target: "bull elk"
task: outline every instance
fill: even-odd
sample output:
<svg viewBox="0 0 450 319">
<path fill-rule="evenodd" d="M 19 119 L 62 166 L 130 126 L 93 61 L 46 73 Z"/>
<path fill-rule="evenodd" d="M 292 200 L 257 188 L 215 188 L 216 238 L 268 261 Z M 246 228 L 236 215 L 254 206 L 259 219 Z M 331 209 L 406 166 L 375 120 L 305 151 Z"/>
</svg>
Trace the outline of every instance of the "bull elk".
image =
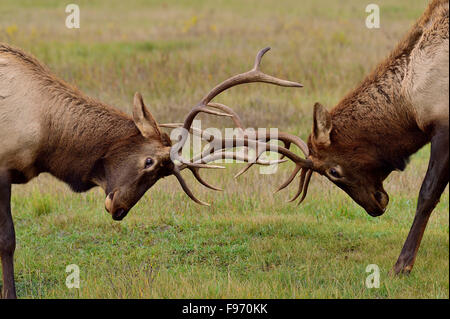
<svg viewBox="0 0 450 319">
<path fill-rule="evenodd" d="M 175 176 L 188 196 L 199 204 L 206 204 L 195 197 L 179 172 L 187 167 L 199 182 L 210 188 L 217 189 L 202 179 L 198 169 L 219 167 L 208 163 L 217 159 L 229 158 L 264 165 L 274 163 L 255 159 L 251 161 L 247 153 L 240 157 L 235 153 L 225 151 L 228 141 L 233 148 L 240 143 L 247 149 L 274 151 L 274 147 L 261 140 L 242 134 L 231 141 L 216 139 L 215 143 L 218 147 L 199 157 L 186 161 L 178 154 L 186 140 L 186 134 L 181 134 L 175 146 L 161 127 L 178 127 L 177 123 L 159 125 L 145 105 L 140 94 L 135 93 L 132 117 L 114 108 L 86 96 L 77 89 L 57 78 L 43 65 L 34 58 L 18 49 L 0 43 L 0 251 L 3 274 L 2 297 L 16 298 L 13 265 L 13 258 L 15 247 L 15 235 L 10 203 L 12 184 L 26 183 L 44 171 L 67 183 L 74 192 L 84 192 L 96 186 L 101 187 L 106 193 L 105 207 L 114 220 L 122 220 L 148 189 L 160 179 L 169 175 Z M 220 93 L 236 85 L 254 82 L 263 82 L 288 87 L 301 87 L 301 84 L 276 78 L 260 71 L 260 61 L 269 48 L 259 51 L 252 70 L 232 77 L 218 85 L 193 108 L 181 125 L 187 132 L 198 133 L 191 125 L 198 113 L 205 113 L 232 118 L 237 125 L 241 126 L 241 120 L 232 109 L 222 104 L 210 102 Z M 287 145 L 300 143 L 297 137 L 282 133 L 278 138 Z M 278 152 L 294 161 L 302 161 L 299 157 L 284 147 L 280 147 Z M 204 132 L 199 133 L 205 138 Z"/>
<path fill-rule="evenodd" d="M 372 216 L 380 216 L 385 212 L 390 198 L 383 187 L 383 182 L 393 170 L 404 171 L 410 156 L 431 141 L 431 153 L 427 172 L 421 187 L 414 221 L 399 257 L 392 270 L 393 274 L 408 273 L 412 270 L 419 246 L 431 213 L 437 204 L 449 181 L 449 7 L 448 0 L 435 0 L 430 3 L 422 16 L 388 57 L 352 91 L 343 98 L 332 110 L 328 111 L 319 103 L 314 104 L 313 127 L 307 143 L 307 161 L 296 162 L 296 168 L 287 180 L 278 190 L 283 189 L 299 175 L 299 188 L 292 201 L 302 195 L 299 204 L 305 198 L 312 173 L 316 172 L 326 177 L 333 183 L 343 190 Z"/>
</svg>

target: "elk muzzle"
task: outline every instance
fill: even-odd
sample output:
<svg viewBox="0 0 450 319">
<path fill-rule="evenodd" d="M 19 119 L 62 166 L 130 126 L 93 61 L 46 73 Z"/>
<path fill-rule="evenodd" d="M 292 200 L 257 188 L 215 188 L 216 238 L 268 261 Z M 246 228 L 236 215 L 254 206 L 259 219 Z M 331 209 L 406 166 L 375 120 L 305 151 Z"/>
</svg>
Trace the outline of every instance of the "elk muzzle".
<svg viewBox="0 0 450 319">
<path fill-rule="evenodd" d="M 123 219 L 128 213 L 128 212 L 129 211 L 122 207 L 118 206 L 115 202 L 116 194 L 119 191 L 115 191 L 108 194 L 105 200 L 105 208 L 111 215 L 113 219 L 114 220 L 119 221 Z"/>
<path fill-rule="evenodd" d="M 387 193 L 383 190 L 382 191 L 378 191 L 374 192 L 372 196 L 374 201 L 377 205 L 376 209 L 375 210 L 367 211 L 371 216 L 376 217 L 382 215 L 386 210 L 386 208 L 389 202 L 389 197 Z"/>
<path fill-rule="evenodd" d="M 373 217 L 377 217 L 383 215 L 386 211 L 387 206 L 389 202 L 389 197 L 384 190 L 377 190 L 375 191 L 370 191 L 366 193 L 361 197 L 357 197 L 351 196 L 358 204 L 364 208 L 369 215 Z"/>
</svg>

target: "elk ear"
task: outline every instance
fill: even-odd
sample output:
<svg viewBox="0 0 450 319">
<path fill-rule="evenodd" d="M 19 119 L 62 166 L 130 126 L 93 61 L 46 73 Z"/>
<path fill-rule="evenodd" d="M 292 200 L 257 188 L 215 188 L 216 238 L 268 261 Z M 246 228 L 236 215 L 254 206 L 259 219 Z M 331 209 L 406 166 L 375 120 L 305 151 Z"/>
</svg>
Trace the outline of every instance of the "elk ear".
<svg viewBox="0 0 450 319">
<path fill-rule="evenodd" d="M 314 108 L 313 131 L 313 135 L 316 143 L 321 144 L 325 146 L 329 146 L 331 142 L 330 139 L 330 134 L 332 127 L 331 114 L 319 103 L 315 103 Z"/>
<path fill-rule="evenodd" d="M 160 137 L 161 133 L 158 125 L 156 121 L 150 112 L 146 107 L 143 101 L 142 95 L 137 91 L 134 96 L 133 119 L 137 127 L 143 136 L 147 138 L 156 136 Z"/>
</svg>

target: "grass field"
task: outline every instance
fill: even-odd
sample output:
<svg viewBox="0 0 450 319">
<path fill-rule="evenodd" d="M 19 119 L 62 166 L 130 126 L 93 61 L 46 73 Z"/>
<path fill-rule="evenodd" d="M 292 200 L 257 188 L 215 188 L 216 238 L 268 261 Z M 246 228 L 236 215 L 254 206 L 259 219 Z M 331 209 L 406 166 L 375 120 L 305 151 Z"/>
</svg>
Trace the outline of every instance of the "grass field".
<svg viewBox="0 0 450 319">
<path fill-rule="evenodd" d="M 17 237 L 15 260 L 18 296 L 22 298 L 449 298 L 449 194 L 448 187 L 430 219 L 413 272 L 409 275 L 391 278 L 387 274 L 396 260 L 413 220 L 418 191 L 427 166 L 429 146 L 414 155 L 405 173 L 392 173 L 384 185 L 392 199 L 385 215 L 373 219 L 346 195 L 322 177 L 314 176 L 307 199 L 300 207 L 286 203 L 287 191 L 273 196 L 272 192 L 290 172 L 291 164 L 283 165 L 275 175 L 259 175 L 257 168 L 236 181 L 232 177 L 243 164 L 230 165 L 227 171 L 202 173 L 207 179 L 226 189 L 222 194 L 201 188 L 187 173 L 186 178 L 198 196 L 214 204 L 211 208 L 201 207 L 189 200 L 172 176 L 159 181 L 121 223 L 114 222 L 104 209 L 104 194 L 98 188 L 82 195 L 71 192 L 66 186 L 45 173 L 26 185 L 13 187 L 12 205 Z M 210 88 L 229 76 L 250 69 L 257 50 L 270 45 L 272 49 L 263 60 L 263 70 L 274 75 L 303 83 L 303 89 L 291 89 L 255 84 L 235 88 L 216 99 L 238 110 L 249 127 L 277 127 L 306 139 L 311 129 L 313 103 L 319 101 L 330 108 L 386 55 L 424 10 L 426 3 L 421 0 L 408 1 L 380 0 L 381 29 L 366 29 L 366 1 L 255 1 L 142 1 L 77 1 L 81 10 L 81 29 L 65 28 L 65 2 L 56 0 L 24 1 L 3 0 L 0 4 L 0 40 L 22 48 L 46 64 L 59 76 L 91 96 L 130 112 L 134 92 L 139 90 L 159 122 L 182 121 L 186 113 Z M 367 289 L 364 283 L 368 264 L 377 264 L 381 271 L 380 289 Z M 81 271 L 81 289 L 68 289 L 65 284 L 68 264 L 77 264 Z M 215 119 L 203 117 L 212 126 L 232 125 Z"/>
</svg>

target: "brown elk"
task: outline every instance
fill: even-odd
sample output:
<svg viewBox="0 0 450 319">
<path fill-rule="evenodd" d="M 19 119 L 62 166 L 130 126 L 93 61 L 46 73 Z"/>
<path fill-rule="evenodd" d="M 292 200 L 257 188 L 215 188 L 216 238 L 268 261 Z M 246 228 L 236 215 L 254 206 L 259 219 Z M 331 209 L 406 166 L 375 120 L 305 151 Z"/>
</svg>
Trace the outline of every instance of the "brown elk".
<svg viewBox="0 0 450 319">
<path fill-rule="evenodd" d="M 298 162 L 294 171 L 279 190 L 289 185 L 300 171 L 298 190 L 292 201 L 303 193 L 300 203 L 305 198 L 311 176 L 314 171 L 325 176 L 345 192 L 372 216 L 381 216 L 385 211 L 390 199 L 383 187 L 383 182 L 392 171 L 405 169 L 409 156 L 431 141 L 431 152 L 428 169 L 420 190 L 415 218 L 408 236 L 398 259 L 393 269 L 393 273 L 408 273 L 412 269 L 420 243 L 430 215 L 449 181 L 449 8 L 448 1 L 434 0 L 429 5 L 425 12 L 385 61 L 378 65 L 374 71 L 358 86 L 341 100 L 332 110 L 328 112 L 319 102 L 314 105 L 313 127 L 307 143 L 309 155 L 307 161 Z"/>
<path fill-rule="evenodd" d="M 215 189 L 201 178 L 197 171 L 201 168 L 211 168 L 218 167 L 206 164 L 219 158 L 231 158 L 262 164 L 271 164 L 257 159 L 250 161 L 248 155 L 240 156 L 223 150 L 227 141 L 217 140 L 220 147 L 207 155 L 187 162 L 177 155 L 187 136 L 182 134 L 175 148 L 166 132 L 162 132 L 161 127 L 174 127 L 173 124 L 159 125 L 146 107 L 140 94 L 136 92 L 132 117 L 114 108 L 86 96 L 75 88 L 57 78 L 44 66 L 31 56 L 18 49 L 0 43 L 0 251 L 3 273 L 2 297 L 16 298 L 14 281 L 13 258 L 15 247 L 15 235 L 10 204 L 11 184 L 25 183 L 43 172 L 47 172 L 66 183 L 76 192 L 83 192 L 99 185 L 106 193 L 105 206 L 114 220 L 122 220 L 147 190 L 161 178 L 173 174 L 177 178 L 186 194 L 197 203 L 204 204 L 193 195 L 179 172 L 185 168 L 190 169 L 199 182 L 208 187 Z M 262 56 L 267 52 L 267 47 L 257 55 L 254 67 L 251 71 L 234 76 L 218 85 L 188 114 L 184 123 L 185 131 L 193 131 L 191 124 L 196 115 L 202 112 L 220 116 L 230 117 L 240 126 L 240 120 L 235 112 L 224 105 L 210 102 L 218 94 L 236 85 L 253 82 L 264 82 L 287 87 L 301 87 L 301 84 L 280 79 L 264 74 L 259 68 Z M 273 148 L 263 142 L 254 140 L 244 134 L 230 142 L 235 146 L 241 141 L 248 149 L 256 146 L 268 150 Z M 298 144 L 298 138 L 282 133 L 278 138 L 286 144 Z M 301 161 L 300 157 L 280 146 L 280 153 L 295 161 Z M 181 162 L 176 164 L 172 161 L 171 154 Z"/>
</svg>

